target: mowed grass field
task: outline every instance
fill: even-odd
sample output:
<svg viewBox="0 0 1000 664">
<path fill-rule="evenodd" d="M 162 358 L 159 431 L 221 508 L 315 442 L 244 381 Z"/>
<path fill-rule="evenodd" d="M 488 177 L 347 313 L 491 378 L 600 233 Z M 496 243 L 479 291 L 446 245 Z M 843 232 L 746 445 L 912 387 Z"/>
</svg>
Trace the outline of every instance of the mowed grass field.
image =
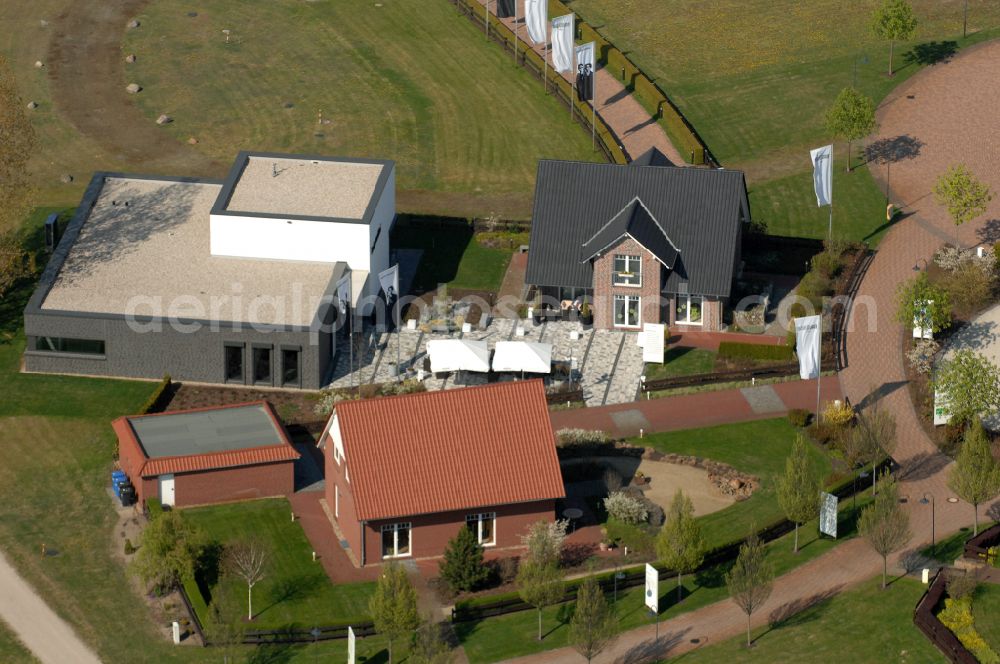
<svg viewBox="0 0 1000 664">
<path fill-rule="evenodd" d="M 144 86 L 136 99 L 151 121 L 164 112 L 175 120 L 163 129 L 182 141 L 197 137 L 197 149 L 220 161 L 230 161 L 238 148 L 389 158 L 397 161 L 400 208 L 428 207 L 445 214 L 502 214 L 528 217 L 537 160 L 544 157 L 596 160 L 587 135 L 542 88 L 446 1 L 348 0 L 309 2 L 298 0 L 216 0 L 211 3 L 185 0 L 150 4 L 138 17 L 143 26 L 125 34 L 124 52 L 137 54 L 136 64 L 127 66 L 127 78 Z M 222 30 L 231 30 L 228 44 Z"/>
<path fill-rule="evenodd" d="M 753 216 L 767 223 L 771 233 L 823 237 L 827 233 L 828 209 L 817 209 L 811 187 L 809 150 L 832 140 L 824 126 L 824 114 L 841 88 L 852 84 L 856 64 L 858 89 L 879 101 L 932 57 L 906 57 L 916 44 L 940 43 L 920 53 L 946 51 L 999 35 L 1000 4 L 986 0 L 969 0 L 970 39 L 961 40 L 963 0 L 910 0 L 920 23 L 913 41 L 896 45 L 895 77 L 888 78 L 888 43 L 875 39 L 869 30 L 869 17 L 878 0 L 839 1 L 835 0 L 631 0 L 627 2 L 575 0 L 572 8 L 632 58 L 676 102 L 724 166 L 747 172 Z M 834 147 L 838 163 L 833 189 L 835 233 L 846 238 L 876 240 L 883 229 L 885 198 L 867 173 L 844 174 L 846 143 Z"/>
<path fill-rule="evenodd" d="M 38 661 L 26 648 L 6 623 L 0 621 L 0 660 L 8 664 L 36 664 Z"/>
</svg>

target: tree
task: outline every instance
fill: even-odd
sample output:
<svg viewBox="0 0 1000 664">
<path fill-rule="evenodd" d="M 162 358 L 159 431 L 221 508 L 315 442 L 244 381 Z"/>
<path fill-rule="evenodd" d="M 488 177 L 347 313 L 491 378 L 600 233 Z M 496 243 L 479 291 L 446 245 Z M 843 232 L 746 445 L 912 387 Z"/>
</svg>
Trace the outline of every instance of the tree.
<svg viewBox="0 0 1000 664">
<path fill-rule="evenodd" d="M 956 227 L 956 247 L 958 243 L 957 238 L 958 229 L 961 225 L 985 213 L 989 202 L 994 198 L 987 185 L 977 180 L 964 164 L 958 164 L 953 166 L 937 180 L 934 188 L 935 198 L 939 204 L 945 206 Z"/>
<path fill-rule="evenodd" d="M 392 648 L 394 640 L 416 629 L 420 623 L 418 614 L 416 593 L 408 578 L 404 569 L 396 563 L 390 563 L 384 566 L 382 575 L 378 579 L 374 593 L 369 602 L 369 609 L 376 632 L 387 637 L 388 643 L 388 662 L 392 663 Z"/>
<path fill-rule="evenodd" d="M 445 634 L 446 627 L 441 623 L 433 621 L 433 616 L 429 615 L 422 621 L 420 626 L 416 631 L 412 648 L 407 661 L 413 664 L 446 664 L 452 660 L 452 655 Z"/>
<path fill-rule="evenodd" d="M 146 528 L 142 535 L 139 549 L 133 562 L 133 570 L 145 584 L 159 591 L 171 588 L 184 580 L 193 579 L 199 561 L 207 545 L 208 541 L 203 531 L 183 520 L 177 511 L 169 511 L 161 514 L 153 519 Z"/>
<path fill-rule="evenodd" d="M 441 577 L 453 592 L 474 590 L 489 578 L 489 569 L 484 565 L 483 554 L 484 550 L 472 529 L 464 527 L 449 542 L 439 567 Z"/>
<path fill-rule="evenodd" d="M 522 543 L 528 549 L 527 558 L 541 565 L 551 565 L 558 566 L 561 556 L 563 544 L 565 540 L 568 523 L 565 519 L 552 522 L 541 520 L 529 526 L 527 534 L 521 537 Z"/>
<path fill-rule="evenodd" d="M 798 554 L 798 526 L 814 518 L 819 513 L 821 485 L 820 481 L 809 459 L 807 444 L 801 435 L 794 441 L 790 456 L 786 460 L 785 474 L 777 481 L 778 502 L 789 520 L 793 521 L 795 525 L 793 552 Z"/>
<path fill-rule="evenodd" d="M 774 574 L 773 567 L 765 560 L 766 552 L 753 527 L 754 532 L 740 548 L 738 556 L 731 570 L 726 573 L 726 583 L 731 597 L 747 616 L 747 646 L 751 646 L 751 615 L 766 602 L 772 591 Z"/>
<path fill-rule="evenodd" d="M 0 55 L 0 232 L 17 228 L 24 220 L 31 206 L 34 192 L 27 167 L 37 142 L 35 133 L 25 109 L 26 105 L 18 94 L 15 79 L 5 58 Z"/>
<path fill-rule="evenodd" d="M 206 635 L 211 644 L 221 650 L 223 657 L 223 664 L 228 664 L 235 659 L 242 643 L 245 633 L 239 609 L 219 596 L 214 598 L 209 606 L 208 619 L 205 627 Z"/>
<path fill-rule="evenodd" d="M 516 584 L 521 600 L 537 609 L 538 631 L 537 640 L 542 641 L 542 612 L 544 608 L 558 602 L 563 599 L 565 592 L 564 580 L 557 566 L 551 563 L 542 563 L 529 559 L 521 564 L 516 579 Z"/>
<path fill-rule="evenodd" d="M 577 650 L 589 662 L 615 640 L 615 618 L 607 601 L 599 585 L 593 576 L 588 576 L 578 588 L 574 612 L 570 622 L 569 640 Z"/>
<path fill-rule="evenodd" d="M 690 498 L 678 489 L 667 511 L 665 524 L 657 536 L 656 545 L 657 556 L 665 566 L 677 571 L 677 585 L 678 603 L 682 598 L 682 574 L 695 571 L 703 561 L 705 547 L 699 524 L 694 517 L 694 509 Z"/>
<path fill-rule="evenodd" d="M 882 588 L 887 588 L 887 559 L 890 554 L 902 548 L 910 538 L 909 517 L 899 506 L 898 490 L 895 479 L 886 472 L 879 483 L 881 487 L 875 497 L 874 502 L 862 511 L 858 524 L 859 531 L 883 560 Z"/>
<path fill-rule="evenodd" d="M 980 421 L 976 418 L 965 433 L 962 445 L 948 479 L 948 485 L 959 497 L 974 506 L 974 536 L 978 534 L 978 505 L 995 496 L 1000 490 L 1000 469 L 992 453 L 989 441 Z"/>
<path fill-rule="evenodd" d="M 831 108 L 826 113 L 826 126 L 831 133 L 847 141 L 848 145 L 847 171 L 852 172 L 851 153 L 851 145 L 853 141 L 861 139 L 875 131 L 877 127 L 875 116 L 875 104 L 872 99 L 862 94 L 852 87 L 848 87 L 841 90 Z"/>
<path fill-rule="evenodd" d="M 984 356 L 969 349 L 955 351 L 951 358 L 940 362 L 934 378 L 934 386 L 947 396 L 951 422 L 967 423 L 983 413 L 997 410 L 1000 406 L 1000 369 Z"/>
<path fill-rule="evenodd" d="M 852 468 L 862 464 L 870 464 L 872 468 L 872 486 L 874 495 L 876 478 L 876 465 L 884 458 L 892 455 L 896 447 L 896 423 L 890 412 L 881 409 L 878 400 L 875 403 L 858 414 L 855 427 L 847 431 L 841 449 Z"/>
<path fill-rule="evenodd" d="M 907 327 L 919 327 L 930 330 L 935 334 L 949 327 L 952 321 L 950 299 L 948 292 L 942 288 L 930 282 L 926 272 L 922 272 L 914 278 L 898 286 L 896 318 L 898 322 Z"/>
<path fill-rule="evenodd" d="M 895 41 L 907 40 L 914 34 L 917 24 L 917 20 L 913 13 L 912 7 L 904 0 L 885 0 L 882 5 L 874 11 L 871 21 L 871 30 L 877 38 L 890 41 L 889 62 L 889 76 L 893 76 L 893 53 Z"/>
<path fill-rule="evenodd" d="M 266 546 L 258 539 L 248 539 L 244 540 L 238 540 L 228 545 L 225 550 L 225 565 L 226 569 L 244 581 L 248 588 L 248 620 L 253 621 L 252 600 L 252 591 L 255 585 L 265 578 L 267 565 L 270 557 Z"/>
</svg>

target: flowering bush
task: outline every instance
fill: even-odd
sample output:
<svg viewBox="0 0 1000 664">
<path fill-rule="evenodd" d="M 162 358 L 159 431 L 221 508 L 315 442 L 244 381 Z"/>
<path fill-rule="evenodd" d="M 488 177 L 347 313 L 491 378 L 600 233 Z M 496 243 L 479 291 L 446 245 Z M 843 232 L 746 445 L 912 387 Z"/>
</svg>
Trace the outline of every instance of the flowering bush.
<svg viewBox="0 0 1000 664">
<path fill-rule="evenodd" d="M 954 272 L 967 264 L 974 264 L 984 272 L 991 276 L 996 270 L 997 266 L 997 259 L 993 252 L 985 252 L 981 258 L 974 249 L 963 249 L 950 246 L 945 246 L 936 253 L 933 260 L 939 267 L 950 272 Z"/>
<path fill-rule="evenodd" d="M 564 428 L 556 431 L 557 447 L 565 447 L 589 445 L 599 445 L 608 443 L 612 440 L 606 432 L 598 430 L 591 430 L 575 428 Z"/>
<path fill-rule="evenodd" d="M 915 342 L 912 349 L 906 353 L 906 357 L 914 371 L 920 374 L 929 374 L 933 366 L 934 357 L 940 349 L 940 345 L 937 341 L 930 339 L 920 339 Z"/>
<path fill-rule="evenodd" d="M 1000 657 L 977 631 L 974 624 L 974 618 L 972 612 L 972 596 L 968 595 L 960 599 L 945 598 L 945 608 L 937 614 L 938 619 L 954 634 L 965 647 L 969 649 L 981 664 L 1000 664 Z"/>
<path fill-rule="evenodd" d="M 639 500 L 628 494 L 622 491 L 617 491 L 612 493 L 604 499 L 604 505 L 609 517 L 626 524 L 635 525 L 646 521 L 648 513 L 644 505 Z"/>
<path fill-rule="evenodd" d="M 854 412 L 853 408 L 844 402 L 838 400 L 828 403 L 823 412 L 822 421 L 827 424 L 838 427 L 845 426 L 852 422 L 854 416 Z"/>
</svg>

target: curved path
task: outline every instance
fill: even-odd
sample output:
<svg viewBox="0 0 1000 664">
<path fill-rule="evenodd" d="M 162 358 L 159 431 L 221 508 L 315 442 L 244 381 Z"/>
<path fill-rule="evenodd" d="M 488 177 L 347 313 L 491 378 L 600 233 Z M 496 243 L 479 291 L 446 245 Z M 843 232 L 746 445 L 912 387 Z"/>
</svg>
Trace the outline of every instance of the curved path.
<svg viewBox="0 0 1000 664">
<path fill-rule="evenodd" d="M 969 504 L 946 502 L 951 493 L 946 483 L 950 465 L 921 428 L 907 391 L 901 344 L 904 331 L 894 319 L 896 285 L 912 277 L 914 264 L 929 258 L 942 243 L 955 241 L 955 230 L 946 214 L 933 200 L 932 189 L 935 178 L 951 164 L 963 162 L 996 192 L 1000 192 L 1000 134 L 995 124 L 996 110 L 1000 105 L 1000 83 L 995 74 L 1000 55 L 1000 42 L 990 42 L 962 53 L 951 62 L 930 67 L 899 87 L 879 108 L 880 133 L 875 139 L 888 141 L 897 148 L 897 160 L 891 164 L 891 196 L 908 216 L 888 232 L 859 290 L 851 318 L 848 339 L 848 367 L 841 375 L 842 388 L 854 404 L 866 407 L 878 398 L 897 420 L 897 447 L 894 456 L 902 466 L 901 494 L 905 497 L 914 536 L 906 549 L 892 559 L 893 568 L 901 572 L 901 560 L 931 541 L 931 508 L 918 502 L 925 492 L 933 493 L 936 503 L 936 535 L 939 540 L 973 520 Z M 860 537 L 848 542 L 776 580 L 771 598 L 752 620 L 756 627 L 766 624 L 772 614 L 801 610 L 881 572 L 881 561 Z M 643 662 L 726 640 L 745 631 L 745 615 L 728 599 L 659 624 L 660 640 L 655 642 L 653 626 L 627 632 L 595 662 Z M 999 197 L 978 222 L 961 229 L 960 240 L 965 246 L 1000 237 L 1000 203 Z M 515 660 L 521 662 L 577 663 L 579 656 L 573 649 L 565 648 Z M 873 173 L 884 186 L 884 164 L 872 164 Z"/>
</svg>

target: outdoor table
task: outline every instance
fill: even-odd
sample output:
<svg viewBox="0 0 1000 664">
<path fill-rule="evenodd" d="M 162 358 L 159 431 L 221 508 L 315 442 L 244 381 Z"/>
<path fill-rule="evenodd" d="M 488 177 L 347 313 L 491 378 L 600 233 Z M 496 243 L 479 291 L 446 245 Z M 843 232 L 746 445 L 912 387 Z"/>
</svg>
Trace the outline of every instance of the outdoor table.
<svg viewBox="0 0 1000 664">
<path fill-rule="evenodd" d="M 571 528 L 571 532 L 575 530 L 575 520 L 581 518 L 583 515 L 583 511 L 578 508 L 574 508 L 566 508 L 563 512 L 564 517 L 569 520 Z"/>
</svg>

